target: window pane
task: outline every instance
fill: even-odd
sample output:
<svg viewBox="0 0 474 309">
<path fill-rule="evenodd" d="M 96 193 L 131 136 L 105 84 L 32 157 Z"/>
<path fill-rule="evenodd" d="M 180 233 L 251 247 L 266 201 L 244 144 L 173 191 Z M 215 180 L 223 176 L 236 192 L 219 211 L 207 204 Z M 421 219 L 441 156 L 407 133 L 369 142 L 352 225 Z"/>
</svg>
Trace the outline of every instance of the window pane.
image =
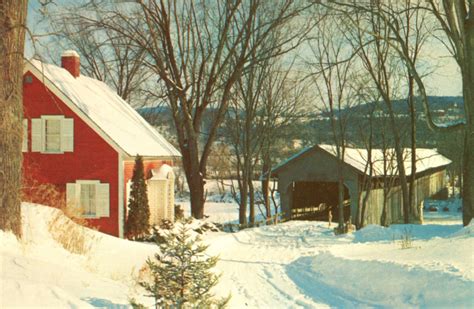
<svg viewBox="0 0 474 309">
<path fill-rule="evenodd" d="M 60 132 L 60 120 L 56 119 L 52 119 L 50 120 L 46 120 L 46 130 L 47 134 L 59 134 Z"/>
<path fill-rule="evenodd" d="M 88 216 L 95 216 L 96 214 L 96 186 L 93 184 L 81 184 L 80 200 L 82 211 L 83 209 L 83 215 Z"/>
<path fill-rule="evenodd" d="M 45 141 L 45 147 L 46 151 L 60 151 L 61 147 L 61 137 L 60 133 L 61 127 L 61 120 L 57 119 L 50 119 L 45 121 L 45 134 L 46 132 Z"/>
</svg>

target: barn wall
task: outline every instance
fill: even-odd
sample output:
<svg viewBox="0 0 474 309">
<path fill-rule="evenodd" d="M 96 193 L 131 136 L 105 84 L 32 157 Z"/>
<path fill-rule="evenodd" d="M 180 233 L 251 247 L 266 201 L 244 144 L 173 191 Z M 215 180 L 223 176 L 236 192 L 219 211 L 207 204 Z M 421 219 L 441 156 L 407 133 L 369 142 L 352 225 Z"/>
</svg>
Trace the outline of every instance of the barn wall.
<svg viewBox="0 0 474 309">
<path fill-rule="evenodd" d="M 446 187 L 446 170 L 441 170 L 423 176 L 417 179 L 415 183 L 416 188 L 415 193 L 415 200 L 417 215 L 421 221 L 423 217 L 422 208 L 422 202 L 427 198 L 437 193 L 441 190 Z M 371 189 L 367 203 L 367 207 L 365 219 L 366 224 L 380 224 L 383 205 L 383 188 L 378 189 Z M 388 223 L 399 223 L 403 222 L 402 197 L 401 186 L 396 186 L 391 189 L 387 202 L 388 216 Z M 361 202 L 366 193 L 365 191 L 361 193 Z"/>
<path fill-rule="evenodd" d="M 383 187 L 378 189 L 372 189 L 368 198 L 365 218 L 364 220 L 365 224 L 381 224 L 381 218 L 383 210 L 383 202 L 384 196 Z M 397 222 L 402 219 L 402 195 L 400 186 L 395 186 L 390 190 L 388 199 L 387 200 L 387 219 L 389 224 L 392 223 Z M 366 193 L 365 191 L 361 193 L 361 200 L 365 197 Z"/>
<path fill-rule="evenodd" d="M 86 219 L 90 225 L 105 233 L 115 236 L 119 236 L 118 217 L 119 176 L 118 171 L 119 155 L 112 147 L 63 102 L 43 85 L 32 73 L 26 71 L 25 76 L 32 76 L 32 83 L 24 84 L 23 88 L 24 92 L 23 100 L 24 110 L 24 118 L 28 120 L 28 151 L 23 153 L 23 169 L 24 181 L 37 184 L 52 184 L 61 192 L 65 194 L 67 183 L 72 183 L 78 180 L 97 180 L 110 185 L 110 216 L 96 219 Z M 74 119 L 74 151 L 60 154 L 48 154 L 37 152 L 31 152 L 31 118 L 39 118 L 43 115 L 60 115 Z"/>
<path fill-rule="evenodd" d="M 337 159 L 333 156 L 321 150 L 316 150 L 303 154 L 300 158 L 289 163 L 278 172 L 278 188 L 280 195 L 281 207 L 282 211 L 287 217 L 291 214 L 292 188 L 293 182 L 301 181 L 328 182 L 337 182 Z M 354 169 L 345 165 L 343 169 L 344 182 L 349 191 L 351 198 L 351 212 L 352 218 L 355 218 L 355 213 L 358 203 L 358 176 Z"/>
</svg>

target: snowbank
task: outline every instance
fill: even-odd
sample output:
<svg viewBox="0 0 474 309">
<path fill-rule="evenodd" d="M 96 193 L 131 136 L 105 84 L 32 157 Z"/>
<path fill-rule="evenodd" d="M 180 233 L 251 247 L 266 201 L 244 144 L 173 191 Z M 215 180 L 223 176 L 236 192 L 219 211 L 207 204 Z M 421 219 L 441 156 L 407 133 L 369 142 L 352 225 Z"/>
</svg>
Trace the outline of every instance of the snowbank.
<svg viewBox="0 0 474 309">
<path fill-rule="evenodd" d="M 358 242 L 362 243 L 366 242 L 387 241 L 396 241 L 407 235 L 414 240 L 426 239 L 425 240 L 442 237 L 447 237 L 458 231 L 462 228 L 461 224 L 458 221 L 457 224 L 444 225 L 434 224 L 426 224 L 422 225 L 418 224 L 396 224 L 392 225 L 388 228 L 377 225 L 369 225 L 354 233 L 354 242 Z"/>
<path fill-rule="evenodd" d="M 474 224 L 463 228 L 458 221 L 455 225 L 395 225 L 388 228 L 369 226 L 350 235 L 335 235 L 325 222 L 293 221 L 271 226 L 251 228 L 235 233 L 208 233 L 202 236 L 210 246 L 206 254 L 220 258 L 215 271 L 223 275 L 215 291 L 220 297 L 232 293 L 229 308 L 314 308 L 337 307 L 473 307 L 474 273 L 472 254 L 474 243 Z M 113 237 L 75 225 L 74 230 L 82 232 L 88 241 L 89 249 L 84 255 L 74 254 L 66 250 L 52 236 L 48 228 L 52 219 L 58 216 L 68 222 L 59 210 L 39 205 L 22 204 L 22 212 L 24 237 L 20 242 L 12 234 L 0 232 L 0 254 L 2 266 L 0 280 L 0 308 L 17 306 L 28 307 L 66 307 L 81 308 L 96 307 L 119 308 L 128 306 L 130 297 L 134 297 L 140 302 L 151 305 L 152 299 L 143 297 L 144 292 L 133 281 L 146 259 L 157 251 L 156 245 L 133 242 Z M 413 247 L 402 251 L 397 238 L 407 230 L 412 234 Z M 235 214 L 237 209 L 226 204 L 216 204 L 214 213 Z M 193 221 L 192 225 L 197 226 L 200 221 Z"/>
<path fill-rule="evenodd" d="M 300 288 L 317 301 L 322 301 L 332 306 L 339 307 L 367 306 L 404 308 L 427 307 L 443 307 L 448 308 L 471 307 L 473 303 L 474 282 L 453 274 L 428 270 L 419 266 L 409 266 L 397 264 L 392 262 L 353 260 L 336 257 L 329 253 L 323 253 L 313 257 L 301 257 L 287 267 L 288 276 L 293 279 Z"/>
<path fill-rule="evenodd" d="M 91 245 L 90 251 L 84 255 L 73 254 L 66 250 L 53 238 L 48 229 L 48 224 L 52 219 L 61 214 L 59 210 L 44 206 L 22 203 L 23 237 L 20 242 L 10 233 L 0 232 L 0 253 L 2 266 L 0 280 L 0 308 L 17 306 L 86 308 L 99 306 L 112 307 L 128 306 L 130 297 L 134 292 L 131 286 L 130 282 L 149 255 L 156 251 L 156 247 L 128 241 L 112 237 L 80 226 L 76 227 L 83 231 Z"/>
</svg>

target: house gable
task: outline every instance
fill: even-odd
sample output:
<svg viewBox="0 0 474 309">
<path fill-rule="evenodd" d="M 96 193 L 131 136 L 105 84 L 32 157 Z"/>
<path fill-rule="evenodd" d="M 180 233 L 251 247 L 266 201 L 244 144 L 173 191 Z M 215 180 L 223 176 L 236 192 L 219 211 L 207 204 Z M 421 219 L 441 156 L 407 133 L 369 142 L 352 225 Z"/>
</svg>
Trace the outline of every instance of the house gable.
<svg viewBox="0 0 474 309">
<path fill-rule="evenodd" d="M 26 70 L 30 70 L 40 79 L 45 80 L 45 85 L 54 92 L 73 108 L 79 110 L 78 114 L 84 116 L 100 129 L 104 138 L 114 143 L 125 157 L 132 157 L 139 153 L 141 156 L 158 158 L 167 157 L 181 157 L 179 151 L 175 148 L 134 110 L 131 106 L 105 84 L 98 80 L 81 75 L 75 77 L 65 69 L 52 65 L 43 63 L 37 60 L 31 60 L 26 63 Z"/>
<path fill-rule="evenodd" d="M 23 154 L 23 171 L 25 181 L 35 184 L 50 184 L 55 186 L 59 192 L 66 194 L 66 184 L 75 183 L 79 180 L 92 180 L 105 184 L 109 184 L 110 212 L 107 217 L 102 217 L 94 219 L 86 219 L 91 225 L 98 228 L 103 232 L 113 235 L 119 236 L 119 223 L 120 207 L 123 207 L 123 201 L 119 197 L 123 187 L 120 180 L 120 171 L 123 167 L 120 154 L 95 130 L 67 104 L 40 80 L 28 70 L 23 77 L 30 80 L 24 83 L 23 87 L 24 93 L 23 97 L 24 117 L 28 126 L 28 146 Z M 53 116 L 62 116 L 66 119 L 73 119 L 74 125 L 74 148 L 72 152 L 54 153 L 31 152 L 32 119 L 39 119 L 44 115 Z"/>
<path fill-rule="evenodd" d="M 57 105 L 58 102 L 62 102 L 64 104 L 75 114 L 79 117 L 91 128 L 105 141 L 117 152 L 125 156 L 127 155 L 119 145 L 109 136 L 95 122 L 73 103 L 69 97 L 68 97 L 52 82 L 39 70 L 28 61 L 24 65 L 24 79 L 30 74 L 36 78 L 36 80 L 32 79 L 32 83 L 36 82 L 40 82 L 44 87 L 46 92 L 51 92 L 51 100 L 53 104 Z M 24 85 L 28 87 L 28 84 Z"/>
</svg>

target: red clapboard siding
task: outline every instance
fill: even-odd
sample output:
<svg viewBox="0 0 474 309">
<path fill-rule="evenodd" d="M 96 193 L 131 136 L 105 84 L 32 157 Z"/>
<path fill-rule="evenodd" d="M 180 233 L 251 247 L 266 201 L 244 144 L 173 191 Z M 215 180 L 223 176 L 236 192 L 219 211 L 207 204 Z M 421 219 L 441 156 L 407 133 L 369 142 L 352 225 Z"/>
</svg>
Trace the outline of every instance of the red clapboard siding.
<svg viewBox="0 0 474 309">
<path fill-rule="evenodd" d="M 102 232 L 119 237 L 118 218 L 118 182 L 119 156 L 116 150 L 112 147 L 63 102 L 44 86 L 44 84 L 29 72 L 24 74 L 32 77 L 32 83 L 25 83 L 23 87 L 24 116 L 28 121 L 29 134 L 28 151 L 23 153 L 24 157 L 23 163 L 25 176 L 32 178 L 40 183 L 53 184 L 60 190 L 64 192 L 66 187 L 66 183 L 73 182 L 77 180 L 99 180 L 103 183 L 110 183 L 110 218 L 88 219 L 88 223 Z M 42 115 L 63 115 L 67 118 L 74 118 L 74 151 L 61 154 L 44 154 L 37 152 L 31 152 L 31 118 L 41 118 Z"/>
</svg>

